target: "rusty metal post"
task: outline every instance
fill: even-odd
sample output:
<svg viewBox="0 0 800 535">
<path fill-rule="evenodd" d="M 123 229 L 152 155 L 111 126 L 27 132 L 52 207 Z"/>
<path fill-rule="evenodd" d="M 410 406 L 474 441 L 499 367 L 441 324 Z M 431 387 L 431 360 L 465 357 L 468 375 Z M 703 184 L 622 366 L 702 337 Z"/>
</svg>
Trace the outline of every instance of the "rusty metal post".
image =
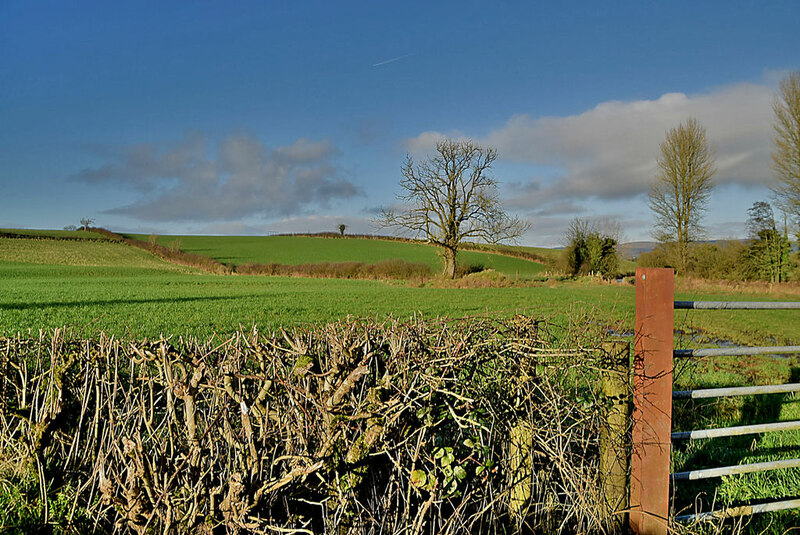
<svg viewBox="0 0 800 535">
<path fill-rule="evenodd" d="M 671 419 L 673 379 L 673 332 L 674 276 L 672 269 L 654 268 L 638 268 L 636 272 L 635 352 L 634 401 L 632 439 L 630 502 L 630 527 L 637 535 L 667 535 L 669 506 Z"/>
<path fill-rule="evenodd" d="M 603 343 L 603 369 L 601 375 L 601 387 L 606 400 L 605 422 L 600 432 L 600 469 L 605 500 L 606 527 L 610 533 L 622 533 L 626 521 L 628 506 L 628 483 L 630 448 L 629 433 L 631 389 L 630 343 L 620 341 Z"/>
</svg>

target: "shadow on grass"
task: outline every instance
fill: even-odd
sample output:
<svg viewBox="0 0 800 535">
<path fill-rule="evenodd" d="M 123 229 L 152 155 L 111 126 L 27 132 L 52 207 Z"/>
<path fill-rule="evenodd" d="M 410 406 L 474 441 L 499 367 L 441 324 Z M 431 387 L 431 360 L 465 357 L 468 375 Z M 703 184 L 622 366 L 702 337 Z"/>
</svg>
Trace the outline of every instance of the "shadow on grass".
<svg viewBox="0 0 800 535">
<path fill-rule="evenodd" d="M 779 422 L 785 406 L 794 404 L 797 400 L 793 394 L 767 394 L 737 398 L 677 401 L 674 407 L 674 430 L 693 430 L 717 427 L 730 427 Z M 673 455 L 676 462 L 676 471 L 687 471 L 761 462 L 769 460 L 800 458 L 800 444 L 776 444 L 770 440 L 762 440 L 767 434 L 751 434 L 739 436 L 705 440 L 698 443 L 687 441 L 673 443 Z M 799 498 L 800 492 L 784 492 L 779 496 L 761 496 L 751 499 L 736 499 L 736 494 L 753 495 L 754 491 L 741 488 L 747 485 L 744 478 L 755 477 L 751 475 L 723 482 L 718 478 L 679 482 L 673 485 L 673 508 L 677 515 L 698 510 L 718 509 L 731 505 L 749 505 Z M 750 521 L 748 531 L 772 533 L 771 528 L 764 531 L 764 527 L 780 529 L 778 517 L 771 519 L 761 515 L 754 515 Z M 770 484 L 761 479 L 757 485 L 762 489 L 793 490 L 777 483 Z M 788 517 L 792 526 L 800 519 L 800 513 L 796 510 L 779 514 L 780 519 Z M 704 383 L 702 375 L 694 388 L 711 388 L 725 386 L 715 383 L 712 378 Z M 800 368 L 795 366 L 790 369 L 789 383 L 800 383 Z M 719 493 L 723 484 L 728 485 L 728 493 Z M 731 499 L 721 494 L 734 495 Z"/>
<path fill-rule="evenodd" d="M 40 302 L 18 303 L 9 304 L 5 303 L 0 303 L 0 310 L 18 311 L 55 308 L 62 308 L 130 304 L 164 304 L 184 302 L 209 301 L 224 301 L 240 299 L 243 296 L 205 296 L 187 297 L 142 298 L 116 299 L 99 300 L 101 299 L 90 300 L 70 301 L 64 302 L 60 301 Z"/>
</svg>

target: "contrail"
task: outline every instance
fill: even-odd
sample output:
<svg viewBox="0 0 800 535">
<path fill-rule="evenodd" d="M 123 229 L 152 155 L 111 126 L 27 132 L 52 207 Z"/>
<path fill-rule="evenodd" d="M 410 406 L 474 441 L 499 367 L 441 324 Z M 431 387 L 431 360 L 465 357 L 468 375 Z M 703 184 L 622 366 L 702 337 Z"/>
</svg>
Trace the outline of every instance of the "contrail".
<svg viewBox="0 0 800 535">
<path fill-rule="evenodd" d="M 372 67 L 376 67 L 384 65 L 395 62 L 410 56 L 413 55 L 410 53 L 408 54 L 407 54 L 390 59 L 373 64 Z"/>
</svg>

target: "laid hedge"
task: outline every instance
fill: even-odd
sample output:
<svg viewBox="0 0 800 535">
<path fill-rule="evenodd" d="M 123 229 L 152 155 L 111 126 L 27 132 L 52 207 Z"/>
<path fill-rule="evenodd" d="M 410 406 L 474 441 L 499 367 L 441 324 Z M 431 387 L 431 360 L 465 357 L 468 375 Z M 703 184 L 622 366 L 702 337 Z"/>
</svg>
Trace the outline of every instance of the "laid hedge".
<svg viewBox="0 0 800 535">
<path fill-rule="evenodd" d="M 609 533 L 599 473 L 599 437 L 605 401 L 595 396 L 599 366 L 596 334 L 579 328 L 572 335 L 525 316 L 505 322 L 474 320 L 457 322 L 389 321 L 379 324 L 357 320 L 266 335 L 246 331 L 227 339 L 130 341 L 103 337 L 83 341 L 61 331 L 43 333 L 38 339 L 0 338 L 2 417 L 0 423 L 1 530 L 140 533 Z"/>
</svg>

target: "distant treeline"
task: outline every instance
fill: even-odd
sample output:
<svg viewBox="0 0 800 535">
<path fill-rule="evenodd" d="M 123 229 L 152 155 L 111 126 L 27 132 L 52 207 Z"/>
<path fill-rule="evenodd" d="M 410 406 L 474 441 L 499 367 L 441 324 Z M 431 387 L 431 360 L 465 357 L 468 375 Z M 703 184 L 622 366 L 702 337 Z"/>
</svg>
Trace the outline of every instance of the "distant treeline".
<svg viewBox="0 0 800 535">
<path fill-rule="evenodd" d="M 792 253 L 788 240 L 778 235 L 772 242 L 767 239 L 717 241 L 713 243 L 698 243 L 690 244 L 685 275 L 712 280 L 782 282 L 796 280 L 800 274 L 798 270 L 798 253 Z M 652 251 L 640 254 L 637 264 L 642 267 L 676 267 L 673 244 L 661 244 Z"/>
<path fill-rule="evenodd" d="M 82 241 L 106 241 L 105 237 L 92 236 L 90 232 L 95 232 L 95 228 L 90 231 L 57 231 L 59 234 L 52 234 L 41 232 L 32 232 L 23 230 L 17 231 L 0 231 L 0 238 L 20 239 L 47 240 Z M 74 235 L 80 232 L 85 232 L 87 235 Z"/>
</svg>

